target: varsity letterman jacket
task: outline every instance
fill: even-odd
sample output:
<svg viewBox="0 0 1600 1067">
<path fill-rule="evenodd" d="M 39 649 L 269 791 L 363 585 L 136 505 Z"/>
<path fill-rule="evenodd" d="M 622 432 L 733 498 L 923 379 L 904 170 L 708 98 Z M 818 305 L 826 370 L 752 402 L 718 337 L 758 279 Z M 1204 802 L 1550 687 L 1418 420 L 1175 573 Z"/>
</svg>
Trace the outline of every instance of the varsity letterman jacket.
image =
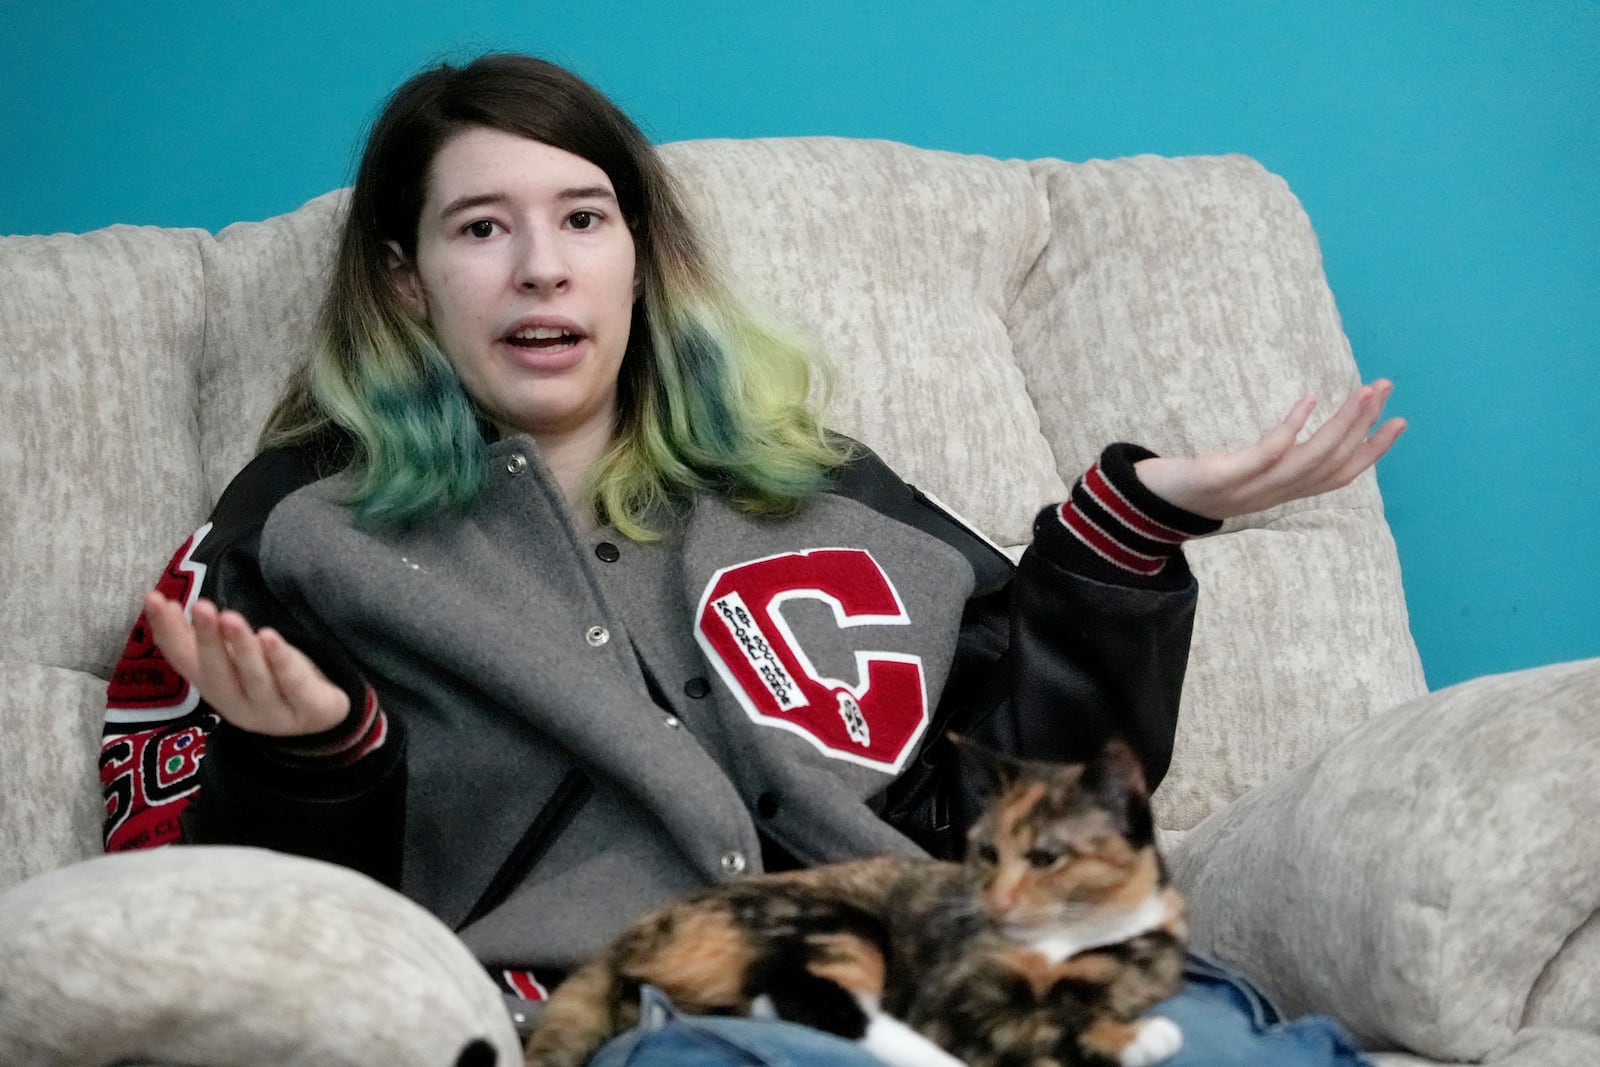
<svg viewBox="0 0 1600 1067">
<path fill-rule="evenodd" d="M 866 452 L 836 474 L 834 487 L 785 519 L 751 518 L 715 496 L 700 497 L 648 544 L 577 528 L 529 438 L 494 442 L 489 486 L 468 512 L 399 530 L 362 528 L 340 501 L 345 482 L 324 446 L 266 451 L 244 469 L 162 575 L 160 589 L 186 605 L 202 595 L 282 633 L 352 696 L 346 723 L 317 737 L 270 739 L 223 724 L 161 658 L 141 617 L 110 683 L 101 763 L 108 851 L 179 842 L 255 844 L 346 864 L 398 888 L 456 929 L 491 970 L 563 969 L 588 956 L 639 913 L 664 898 L 764 869 L 886 853 L 957 854 L 974 806 L 954 771 L 948 729 L 1027 757 L 1082 759 L 1113 733 L 1132 740 L 1154 787 L 1168 766 L 1197 593 L 1178 544 L 1218 525 L 1168 505 L 1139 485 L 1131 464 L 1149 452 L 1113 445 L 1060 505 L 1039 514 L 1033 543 L 1017 565 Z"/>
</svg>

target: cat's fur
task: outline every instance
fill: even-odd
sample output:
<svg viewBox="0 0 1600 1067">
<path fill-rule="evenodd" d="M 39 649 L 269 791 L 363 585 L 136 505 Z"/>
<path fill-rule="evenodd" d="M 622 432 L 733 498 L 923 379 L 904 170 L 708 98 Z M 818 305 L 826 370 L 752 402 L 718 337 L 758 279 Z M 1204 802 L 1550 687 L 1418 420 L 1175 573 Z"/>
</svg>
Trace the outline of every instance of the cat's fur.
<svg viewBox="0 0 1600 1067">
<path fill-rule="evenodd" d="M 573 973 L 552 996 L 526 1049 L 528 1067 L 580 1067 L 605 1040 L 636 1024 L 640 985 L 655 985 L 685 1011 L 700 1014 L 773 1014 L 858 1040 L 889 1063 L 981 1067 L 1060 1067 L 1107 1064 L 1142 1067 L 1168 1057 L 1182 1044 L 1175 1024 L 1144 1013 L 1179 988 L 1185 950 L 1183 906 L 1155 849 L 1149 806 L 1139 761 L 1128 746 L 1114 741 L 1089 765 L 1052 765 L 1012 760 L 962 743 L 966 773 L 988 776 L 992 797 L 970 833 L 965 864 L 887 857 L 754 877 L 667 905 L 645 916 L 598 958 Z"/>
</svg>

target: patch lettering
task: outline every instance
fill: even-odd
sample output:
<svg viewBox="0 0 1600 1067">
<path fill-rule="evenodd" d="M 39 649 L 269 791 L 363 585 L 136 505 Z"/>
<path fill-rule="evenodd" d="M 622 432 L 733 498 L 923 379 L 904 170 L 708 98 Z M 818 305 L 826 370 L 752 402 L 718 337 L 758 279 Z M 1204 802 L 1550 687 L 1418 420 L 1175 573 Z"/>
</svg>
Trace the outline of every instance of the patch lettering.
<svg viewBox="0 0 1600 1067">
<path fill-rule="evenodd" d="M 107 706 L 99 767 L 105 805 L 103 839 L 108 852 L 166 844 L 180 838 L 179 816 L 198 787 L 197 770 L 205 751 L 207 735 L 218 721 L 214 715 L 199 709 L 199 695 L 168 662 L 156 644 L 147 619 L 141 611 L 107 687 Z M 156 584 L 156 590 L 190 611 L 199 594 L 208 568 L 193 556 L 213 526 L 208 522 L 189 538 L 172 559 Z"/>
<path fill-rule="evenodd" d="M 871 554 L 861 549 L 823 548 L 757 559 L 718 570 L 708 583 L 697 612 L 696 640 L 753 723 L 787 730 L 805 739 L 825 755 L 896 774 L 926 728 L 929 716 L 921 657 L 875 650 L 856 650 L 857 679 L 827 678 L 816 668 L 781 612 L 786 602 L 808 598 L 828 605 L 840 630 L 867 625 L 909 625 L 910 619 L 891 581 Z"/>
</svg>

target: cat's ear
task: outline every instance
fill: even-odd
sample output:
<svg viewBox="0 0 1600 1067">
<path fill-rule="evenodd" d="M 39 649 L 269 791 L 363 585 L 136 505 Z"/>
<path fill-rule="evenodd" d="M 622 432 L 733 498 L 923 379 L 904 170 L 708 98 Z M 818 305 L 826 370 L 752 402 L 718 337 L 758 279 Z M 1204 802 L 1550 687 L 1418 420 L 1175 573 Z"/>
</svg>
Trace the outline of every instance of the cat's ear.
<svg viewBox="0 0 1600 1067">
<path fill-rule="evenodd" d="M 1142 761 L 1131 745 L 1119 738 L 1111 738 L 1088 764 L 1082 781 L 1083 785 L 1103 808 L 1119 814 L 1124 821 L 1124 831 L 1138 844 L 1145 844 L 1153 835 L 1147 779 Z"/>
<path fill-rule="evenodd" d="M 962 735 L 951 732 L 946 735 L 955 750 L 959 780 L 981 796 L 995 796 L 1023 773 L 1025 766 L 1022 761 L 986 747 Z"/>
<path fill-rule="evenodd" d="M 1133 795 L 1148 799 L 1149 791 L 1142 761 L 1130 744 L 1120 738 L 1112 737 L 1090 761 L 1087 767 L 1084 780 L 1086 786 L 1098 792 L 1105 790 L 1115 795 Z"/>
</svg>

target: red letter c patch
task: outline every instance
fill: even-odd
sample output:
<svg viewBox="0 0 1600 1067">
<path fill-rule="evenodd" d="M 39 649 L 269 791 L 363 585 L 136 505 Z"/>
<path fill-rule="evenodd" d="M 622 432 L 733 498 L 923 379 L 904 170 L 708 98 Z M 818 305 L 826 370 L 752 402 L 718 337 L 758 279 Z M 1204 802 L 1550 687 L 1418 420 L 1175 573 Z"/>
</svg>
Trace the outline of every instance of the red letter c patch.
<svg viewBox="0 0 1600 1067">
<path fill-rule="evenodd" d="M 864 625 L 906 625 L 911 621 L 887 575 L 868 552 L 858 549 L 825 548 L 774 556 L 724 568 L 712 577 L 698 609 L 696 638 L 714 666 L 754 723 L 786 729 L 804 738 L 826 755 L 896 774 L 928 723 L 928 710 L 920 657 L 879 651 L 857 651 L 858 679 L 848 681 L 820 676 L 782 616 L 783 603 L 798 598 L 818 599 L 831 607 L 840 629 Z"/>
</svg>

